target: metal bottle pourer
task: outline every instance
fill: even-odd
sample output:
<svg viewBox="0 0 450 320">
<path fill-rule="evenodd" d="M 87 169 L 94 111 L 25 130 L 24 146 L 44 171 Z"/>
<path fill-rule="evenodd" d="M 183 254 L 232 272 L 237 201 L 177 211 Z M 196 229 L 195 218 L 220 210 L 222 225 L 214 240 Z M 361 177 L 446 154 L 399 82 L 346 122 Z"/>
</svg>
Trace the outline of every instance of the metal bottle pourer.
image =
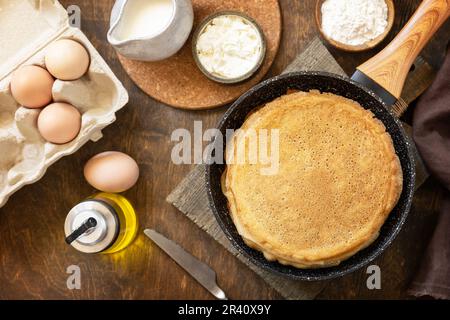
<svg viewBox="0 0 450 320">
<path fill-rule="evenodd" d="M 70 210 L 65 221 L 65 228 L 66 242 L 79 251 L 86 253 L 99 253 L 109 248 L 117 239 L 119 232 L 119 219 L 115 210 L 111 205 L 103 201 L 94 199 L 90 199 L 80 203 Z"/>
<path fill-rule="evenodd" d="M 82 225 L 69 235 L 65 240 L 67 244 L 70 244 L 77 239 L 82 235 L 86 233 L 92 228 L 96 227 L 97 225 L 97 221 L 95 218 L 91 217 L 86 220 Z"/>
</svg>

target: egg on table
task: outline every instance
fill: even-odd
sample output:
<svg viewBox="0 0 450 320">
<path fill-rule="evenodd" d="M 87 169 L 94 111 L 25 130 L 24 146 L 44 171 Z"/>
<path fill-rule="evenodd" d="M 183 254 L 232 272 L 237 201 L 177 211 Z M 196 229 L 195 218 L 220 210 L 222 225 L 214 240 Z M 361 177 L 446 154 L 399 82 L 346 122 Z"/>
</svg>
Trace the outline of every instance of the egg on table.
<svg viewBox="0 0 450 320">
<path fill-rule="evenodd" d="M 139 168 L 135 160 L 125 153 L 114 151 L 108 151 L 99 154 L 90 159 L 86 164 L 84 168 L 84 175 L 88 183 L 97 189 L 104 192 L 117 193 L 123 192 L 129 189 L 135 185 L 139 177 Z"/>
<path fill-rule="evenodd" d="M 62 39 L 56 41 L 49 46 L 46 52 L 45 59 L 45 64 L 48 71 L 57 79 L 69 81 L 81 78 L 88 70 L 90 62 L 90 57 L 88 52 L 83 45 L 76 41 L 68 39 Z"/>
<path fill-rule="evenodd" d="M 33 65 L 26 66 L 22 66 L 13 73 L 10 85 L 11 92 L 15 100 L 24 107 L 31 108 L 41 108 L 52 102 L 52 87 L 54 83 L 54 79 L 48 71 L 41 67 Z"/>
<path fill-rule="evenodd" d="M 49 105 L 40 112 L 38 119 L 38 129 L 43 138 L 49 142 L 56 144 L 64 144 L 69 142 L 76 138 L 80 131 L 81 127 L 81 114 L 75 107 L 67 103 L 58 102 Z"/>
</svg>

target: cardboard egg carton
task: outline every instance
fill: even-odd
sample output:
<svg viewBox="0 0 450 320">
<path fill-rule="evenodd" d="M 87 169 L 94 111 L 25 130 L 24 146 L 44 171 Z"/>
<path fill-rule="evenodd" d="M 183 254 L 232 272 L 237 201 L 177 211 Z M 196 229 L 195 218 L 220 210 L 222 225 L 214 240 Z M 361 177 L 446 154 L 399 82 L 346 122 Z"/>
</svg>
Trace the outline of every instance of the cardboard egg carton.
<svg viewBox="0 0 450 320">
<path fill-rule="evenodd" d="M 116 120 L 115 113 L 128 102 L 128 93 L 87 38 L 80 30 L 69 26 L 67 11 L 55 0 L 16 0 L 14 1 L 0 1 L 0 173 L 0 207 L 4 205 L 11 195 L 25 185 L 36 182 L 44 175 L 47 168 L 62 157 L 73 153 L 90 140 L 96 141 L 102 137 L 101 130 Z M 60 38 L 73 39 L 83 44 L 90 54 L 91 62 L 88 72 L 80 79 L 73 81 L 56 80 L 53 87 L 53 96 L 55 101 L 67 102 L 75 106 L 82 115 L 82 125 L 80 133 L 75 140 L 63 145 L 52 144 L 43 139 L 37 129 L 37 118 L 41 109 L 28 109 L 18 104 L 11 95 L 10 84 L 12 73 L 22 65 L 37 65 L 45 67 L 44 58 L 47 46 Z"/>
</svg>

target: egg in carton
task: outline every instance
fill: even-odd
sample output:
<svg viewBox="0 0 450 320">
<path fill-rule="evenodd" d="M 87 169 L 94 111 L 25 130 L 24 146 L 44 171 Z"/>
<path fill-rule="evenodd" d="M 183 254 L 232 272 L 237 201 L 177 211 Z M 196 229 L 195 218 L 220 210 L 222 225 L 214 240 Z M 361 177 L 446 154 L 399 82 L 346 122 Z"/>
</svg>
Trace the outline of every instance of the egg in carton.
<svg viewBox="0 0 450 320">
<path fill-rule="evenodd" d="M 23 186 L 37 181 L 44 175 L 47 168 L 62 157 L 74 153 L 89 140 L 96 141 L 102 137 L 101 130 L 116 120 L 115 113 L 128 102 L 128 93 L 84 34 L 78 29 L 69 26 L 67 12 L 57 1 L 47 0 L 16 0 L 14 1 L 0 1 L 0 42 L 2 46 L 0 53 L 0 130 L 0 207 L 4 205 L 9 197 Z M 44 57 L 48 46 L 59 39 L 70 39 L 80 42 L 90 54 L 90 65 L 86 74 L 78 80 L 66 81 L 56 79 L 52 87 L 53 101 L 58 102 L 67 102 L 76 107 L 82 116 L 81 129 L 77 137 L 69 143 L 59 145 L 48 142 L 42 138 L 37 127 L 37 120 L 41 109 L 28 109 L 18 104 L 11 94 L 10 85 L 12 73 L 21 66 L 34 65 L 45 67 Z"/>
</svg>

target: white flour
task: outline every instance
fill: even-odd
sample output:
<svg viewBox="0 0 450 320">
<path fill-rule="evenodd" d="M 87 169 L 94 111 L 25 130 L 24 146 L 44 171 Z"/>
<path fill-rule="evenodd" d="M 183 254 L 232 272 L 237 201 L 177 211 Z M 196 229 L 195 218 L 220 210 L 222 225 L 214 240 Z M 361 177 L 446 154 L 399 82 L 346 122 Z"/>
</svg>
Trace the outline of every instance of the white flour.
<svg viewBox="0 0 450 320">
<path fill-rule="evenodd" d="M 388 8 L 384 0 L 326 0 L 322 6 L 322 29 L 326 36 L 336 41 L 353 46 L 360 45 L 374 39 L 386 30 L 388 23 Z"/>
</svg>

